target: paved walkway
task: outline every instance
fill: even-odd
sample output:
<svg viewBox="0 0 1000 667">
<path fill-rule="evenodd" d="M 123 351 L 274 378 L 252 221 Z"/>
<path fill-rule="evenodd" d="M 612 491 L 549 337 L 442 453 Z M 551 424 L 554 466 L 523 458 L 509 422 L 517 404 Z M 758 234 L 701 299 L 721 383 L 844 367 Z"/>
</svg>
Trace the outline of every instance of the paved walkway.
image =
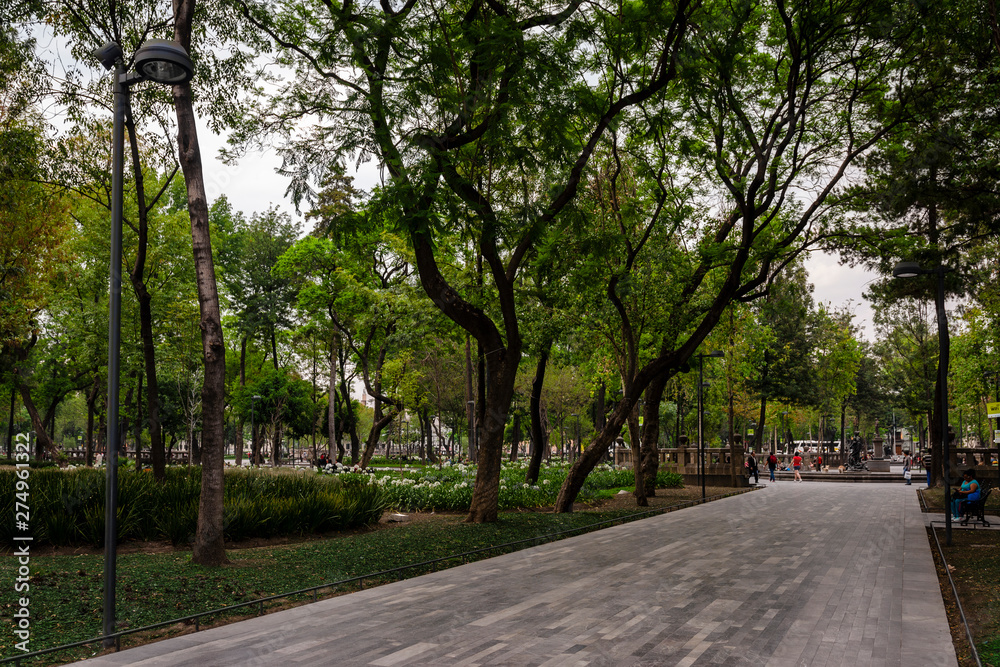
<svg viewBox="0 0 1000 667">
<path fill-rule="evenodd" d="M 86 661 L 84 665 L 283 665 L 466 666 L 647 665 L 848 666 L 887 665 L 910 667 L 957 665 L 924 525 L 913 487 L 897 484 L 819 484 L 780 482 L 758 491 L 511 554 Z"/>
</svg>

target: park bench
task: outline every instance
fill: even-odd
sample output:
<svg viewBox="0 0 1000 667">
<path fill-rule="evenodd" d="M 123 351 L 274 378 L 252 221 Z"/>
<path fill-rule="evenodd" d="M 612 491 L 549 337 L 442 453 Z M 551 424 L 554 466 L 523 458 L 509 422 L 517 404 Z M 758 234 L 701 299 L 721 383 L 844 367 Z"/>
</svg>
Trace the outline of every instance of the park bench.
<svg viewBox="0 0 1000 667">
<path fill-rule="evenodd" d="M 992 492 L 991 488 L 982 489 L 979 500 L 964 503 L 963 508 L 963 517 L 959 525 L 965 526 L 971 521 L 982 524 L 985 527 L 990 527 L 989 523 L 985 518 L 985 510 L 986 502 Z"/>
</svg>

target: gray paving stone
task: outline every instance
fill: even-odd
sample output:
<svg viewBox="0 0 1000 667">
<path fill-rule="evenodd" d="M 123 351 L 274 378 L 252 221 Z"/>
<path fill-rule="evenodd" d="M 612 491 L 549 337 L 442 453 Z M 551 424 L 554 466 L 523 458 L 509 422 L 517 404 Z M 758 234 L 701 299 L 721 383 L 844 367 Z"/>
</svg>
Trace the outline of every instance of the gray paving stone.
<svg viewBox="0 0 1000 667">
<path fill-rule="evenodd" d="M 802 484 L 785 484 L 508 555 L 85 661 L 89 665 L 375 665 L 383 667 L 422 665 L 608 666 L 719 665 L 787 667 L 838 667 L 842 665 L 957 666 L 918 501 L 911 486 L 892 484 Z"/>
</svg>

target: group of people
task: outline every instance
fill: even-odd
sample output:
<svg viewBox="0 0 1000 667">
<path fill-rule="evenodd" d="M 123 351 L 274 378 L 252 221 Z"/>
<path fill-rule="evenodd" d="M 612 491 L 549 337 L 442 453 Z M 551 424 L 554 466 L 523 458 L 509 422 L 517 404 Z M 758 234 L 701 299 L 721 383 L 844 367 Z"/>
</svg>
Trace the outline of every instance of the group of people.
<svg viewBox="0 0 1000 667">
<path fill-rule="evenodd" d="M 754 476 L 755 484 L 759 482 L 759 468 L 756 458 L 752 452 L 749 452 L 745 464 L 748 476 Z M 791 469 L 794 473 L 794 481 L 803 482 L 800 474 L 803 464 L 802 452 L 796 451 L 792 459 Z M 769 481 L 776 482 L 775 473 L 779 466 L 779 460 L 775 454 L 771 453 L 766 460 L 769 473 Z M 822 456 L 820 455 L 814 459 L 813 464 L 817 470 L 821 470 L 822 464 Z"/>
</svg>

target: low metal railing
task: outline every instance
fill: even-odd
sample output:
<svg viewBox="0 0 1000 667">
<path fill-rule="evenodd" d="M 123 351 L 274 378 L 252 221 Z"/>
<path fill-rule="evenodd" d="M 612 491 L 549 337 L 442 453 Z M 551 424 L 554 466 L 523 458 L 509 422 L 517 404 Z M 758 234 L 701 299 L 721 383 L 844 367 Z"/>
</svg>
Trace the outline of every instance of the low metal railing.
<svg viewBox="0 0 1000 667">
<path fill-rule="evenodd" d="M 982 663 L 979 656 L 972 633 L 959 598 L 958 592 L 943 550 L 937 535 L 937 531 L 935 527 L 937 523 L 943 524 L 946 522 L 933 520 L 929 522 L 931 529 L 943 567 L 948 577 L 955 600 L 957 609 L 960 615 L 961 620 L 964 626 L 972 655 L 975 660 L 978 667 L 982 667 Z"/>
</svg>

